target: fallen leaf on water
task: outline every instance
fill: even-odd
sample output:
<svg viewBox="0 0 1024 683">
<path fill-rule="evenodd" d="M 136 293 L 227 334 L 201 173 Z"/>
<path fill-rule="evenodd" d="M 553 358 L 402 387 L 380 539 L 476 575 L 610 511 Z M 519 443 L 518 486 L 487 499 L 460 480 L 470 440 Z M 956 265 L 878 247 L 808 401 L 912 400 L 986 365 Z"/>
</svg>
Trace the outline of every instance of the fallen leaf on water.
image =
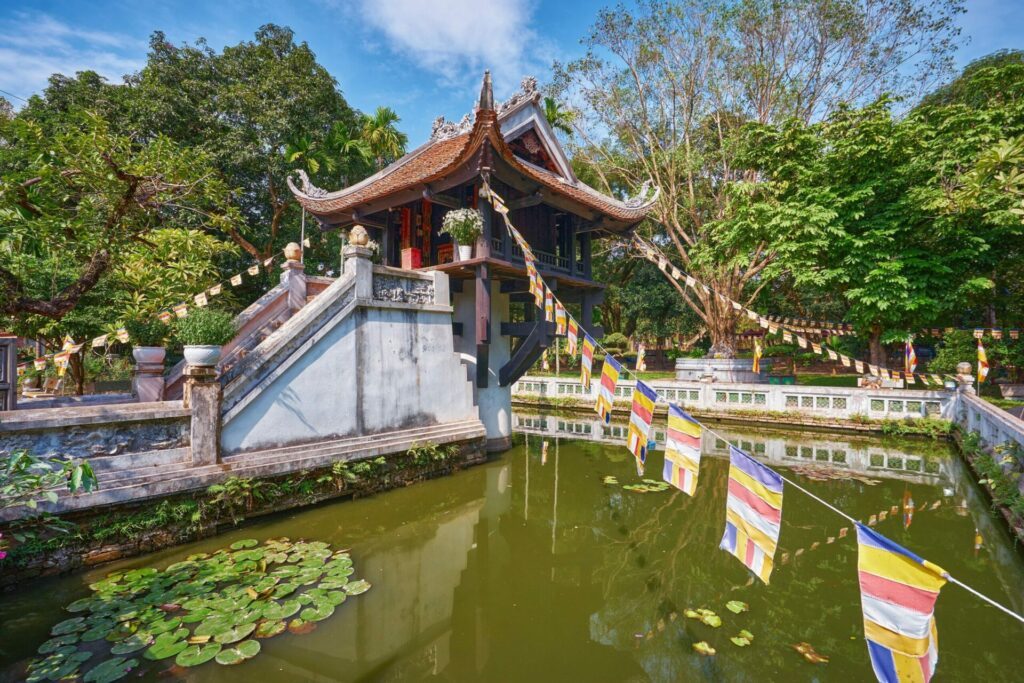
<svg viewBox="0 0 1024 683">
<path fill-rule="evenodd" d="M 683 613 L 685 617 L 693 619 L 700 619 L 702 615 L 698 612 L 692 609 L 686 608 Z"/>
<path fill-rule="evenodd" d="M 753 641 L 754 637 L 752 633 L 745 629 L 740 631 L 739 636 L 748 640 Z"/>
<path fill-rule="evenodd" d="M 749 607 L 747 603 L 739 601 L 734 600 L 730 601 L 726 604 L 726 608 L 733 613 L 737 614 L 748 611 Z"/>
<path fill-rule="evenodd" d="M 790 646 L 799 653 L 809 662 L 815 664 L 829 663 L 829 658 L 816 652 L 814 648 L 810 643 L 804 642 L 800 642 Z"/>
<path fill-rule="evenodd" d="M 737 636 L 735 637 L 731 637 L 730 640 L 732 643 L 739 647 L 745 647 L 749 645 L 751 641 L 749 639 Z"/>
<path fill-rule="evenodd" d="M 716 650 L 710 646 L 707 642 L 701 641 L 692 645 L 693 649 L 700 654 L 707 656 L 711 656 L 716 654 Z"/>
<path fill-rule="evenodd" d="M 720 617 L 714 614 L 708 615 L 703 615 L 700 620 L 705 624 L 716 629 L 722 625 L 722 621 Z"/>
</svg>

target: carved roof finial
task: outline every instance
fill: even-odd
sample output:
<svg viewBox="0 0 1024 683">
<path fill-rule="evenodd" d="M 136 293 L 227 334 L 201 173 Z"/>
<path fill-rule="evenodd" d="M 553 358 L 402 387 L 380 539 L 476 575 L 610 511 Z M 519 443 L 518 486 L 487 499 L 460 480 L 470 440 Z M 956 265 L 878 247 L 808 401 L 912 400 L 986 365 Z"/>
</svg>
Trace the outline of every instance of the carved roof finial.
<svg viewBox="0 0 1024 683">
<path fill-rule="evenodd" d="M 478 107 L 478 110 L 485 111 L 490 111 L 494 109 L 494 102 L 491 76 L 489 70 L 485 70 Z"/>
</svg>

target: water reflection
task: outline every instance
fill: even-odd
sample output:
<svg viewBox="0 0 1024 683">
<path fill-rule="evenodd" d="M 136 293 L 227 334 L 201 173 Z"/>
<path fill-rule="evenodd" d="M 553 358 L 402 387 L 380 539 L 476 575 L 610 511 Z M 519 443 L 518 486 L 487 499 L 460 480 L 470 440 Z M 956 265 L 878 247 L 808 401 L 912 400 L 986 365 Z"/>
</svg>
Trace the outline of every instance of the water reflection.
<svg viewBox="0 0 1024 683">
<path fill-rule="evenodd" d="M 164 566 L 191 553 L 219 548 L 241 538 L 307 537 L 351 548 L 358 574 L 375 584 L 371 592 L 349 601 L 308 636 L 283 635 L 264 642 L 261 655 L 239 667 L 204 666 L 173 675 L 191 681 L 489 681 L 870 680 L 871 673 L 861 635 L 854 538 L 841 519 L 787 489 L 780 549 L 789 559 L 777 566 L 770 586 L 761 586 L 734 558 L 717 549 L 723 526 L 727 467 L 724 445 L 706 439 L 700 483 L 693 499 L 677 491 L 640 494 L 602 483 L 608 474 L 625 484 L 636 480 L 633 463 L 616 430 L 584 417 L 518 415 L 517 447 L 492 463 L 368 499 L 326 505 L 261 520 L 217 538 L 41 584 L 0 599 L 0 680 L 20 680 L 23 663 L 59 618 L 59 607 L 87 593 L 86 585 L 113 570 L 141 566 Z M 769 430 L 725 429 L 723 434 L 795 478 L 793 467 L 810 463 L 840 474 L 822 481 L 800 480 L 813 491 L 865 521 L 874 514 L 878 531 L 911 547 L 983 591 L 1022 610 L 1024 564 L 957 459 L 943 443 L 870 439 Z M 939 598 L 940 676 L 945 680 L 1015 680 L 1015 648 L 1024 629 L 952 586 Z M 681 616 L 688 606 L 713 608 L 724 620 L 718 630 Z M 816 667 L 805 662 L 789 646 L 806 640 L 832 661 Z M 909 494 L 916 502 L 912 524 L 890 511 Z M 752 646 L 740 649 L 728 641 L 743 627 L 755 635 Z M 692 644 L 705 639 L 719 651 L 713 658 L 694 654 Z M 724 606 L 731 599 L 750 604 L 748 613 L 733 615 Z M 661 455 L 652 452 L 648 466 L 656 479 L 661 470 Z M 153 671 L 143 678 L 163 680 Z"/>
</svg>

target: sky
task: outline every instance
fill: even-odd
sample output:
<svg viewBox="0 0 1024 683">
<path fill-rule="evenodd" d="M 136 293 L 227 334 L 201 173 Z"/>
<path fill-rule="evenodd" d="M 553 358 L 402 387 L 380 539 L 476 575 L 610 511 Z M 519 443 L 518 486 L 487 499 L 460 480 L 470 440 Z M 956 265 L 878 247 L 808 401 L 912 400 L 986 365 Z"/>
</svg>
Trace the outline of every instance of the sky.
<svg viewBox="0 0 1024 683">
<path fill-rule="evenodd" d="M 612 3 L 583 0 L 305 0 L 178 2 L 123 0 L 19 1 L 0 2 L 0 92 L 15 105 L 44 88 L 50 74 L 93 69 L 114 82 L 144 65 L 149 35 L 159 29 L 174 43 L 191 42 L 202 36 L 215 49 L 249 39 L 260 25 L 274 23 L 291 27 L 299 41 L 306 41 L 336 80 L 351 105 L 366 112 L 385 104 L 398 112 L 413 147 L 427 139 L 433 119 L 442 114 L 455 121 L 472 109 L 484 68 L 493 72 L 496 99 L 504 98 L 516 90 L 523 75 L 535 75 L 544 83 L 554 60 L 568 61 L 582 54 L 581 38 L 588 33 L 598 9 Z M 1024 0 L 966 0 L 967 12 L 959 18 L 963 43 L 957 54 L 958 66 L 1000 48 L 1024 48 Z"/>
</svg>

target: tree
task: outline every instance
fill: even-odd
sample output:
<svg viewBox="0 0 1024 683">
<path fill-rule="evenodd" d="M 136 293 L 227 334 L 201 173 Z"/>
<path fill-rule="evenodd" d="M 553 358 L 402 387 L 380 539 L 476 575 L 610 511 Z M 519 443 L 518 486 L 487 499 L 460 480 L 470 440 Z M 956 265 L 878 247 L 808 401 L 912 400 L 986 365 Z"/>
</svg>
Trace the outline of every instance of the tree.
<svg viewBox="0 0 1024 683">
<path fill-rule="evenodd" d="M 388 164 L 404 155 L 407 142 L 407 135 L 399 131 L 396 126 L 401 120 L 397 113 L 387 106 L 379 106 L 372 115 L 363 115 L 361 123 L 361 136 L 368 146 L 376 162 L 377 170 L 383 169 Z"/>
<path fill-rule="evenodd" d="M 253 41 L 245 41 L 216 53 L 201 39 L 193 45 L 172 46 L 161 32 L 153 33 L 146 67 L 128 79 L 130 95 L 124 109 L 125 126 L 146 136 L 164 134 L 181 144 L 207 151 L 225 183 L 236 190 L 234 197 L 245 222 L 231 227 L 226 234 L 252 258 L 265 259 L 281 248 L 283 226 L 298 223 L 299 209 L 284 180 L 294 167 L 285 151 L 289 142 L 302 144 L 325 155 L 330 152 L 326 141 L 338 123 L 353 127 L 358 119 L 338 89 L 336 81 L 318 61 L 306 43 L 296 43 L 292 30 L 270 24 L 260 27 Z M 325 165 L 318 177 L 327 178 L 328 169 Z"/>
<path fill-rule="evenodd" d="M 228 189 L 217 178 L 204 154 L 182 149 L 160 136 L 141 146 L 111 132 L 104 121 L 94 116 L 82 116 L 50 136 L 37 124 L 19 117 L 0 123 L 0 316 L 34 316 L 59 321 L 114 268 L 122 255 L 136 245 L 149 243 L 146 237 L 156 228 L 166 224 L 215 231 L 231 230 L 239 217 L 231 205 Z"/>
<path fill-rule="evenodd" d="M 568 135 L 572 135 L 573 131 L 572 124 L 574 120 L 574 115 L 572 111 L 563 107 L 558 101 L 551 97 L 545 97 L 543 101 L 544 114 L 547 121 L 556 131 L 560 131 Z"/>
<path fill-rule="evenodd" d="M 555 64 L 555 91 L 574 100 L 580 143 L 573 148 L 575 155 L 593 167 L 608 192 L 618 183 L 636 187 L 650 178 L 662 189 L 647 231 L 683 267 L 726 296 L 745 302 L 752 301 L 774 273 L 778 250 L 793 242 L 792 225 L 761 226 L 733 220 L 735 197 L 757 183 L 756 173 L 736 162 L 737 144 L 744 123 L 779 123 L 791 117 L 806 122 L 825 116 L 845 101 L 865 101 L 885 90 L 900 90 L 932 80 L 946 70 L 956 29 L 952 18 L 962 10 L 960 2 L 936 5 L 908 0 L 890 0 L 861 4 L 816 0 L 768 1 L 686 0 L 672 3 L 650 0 L 636 13 L 621 7 L 602 11 L 586 43 L 589 53 L 568 65 Z M 671 280 L 678 293 L 709 328 L 713 353 L 732 355 L 735 314 L 731 307 L 699 290 L 692 293 Z M 586 131 L 601 131 L 599 139 Z"/>
</svg>

